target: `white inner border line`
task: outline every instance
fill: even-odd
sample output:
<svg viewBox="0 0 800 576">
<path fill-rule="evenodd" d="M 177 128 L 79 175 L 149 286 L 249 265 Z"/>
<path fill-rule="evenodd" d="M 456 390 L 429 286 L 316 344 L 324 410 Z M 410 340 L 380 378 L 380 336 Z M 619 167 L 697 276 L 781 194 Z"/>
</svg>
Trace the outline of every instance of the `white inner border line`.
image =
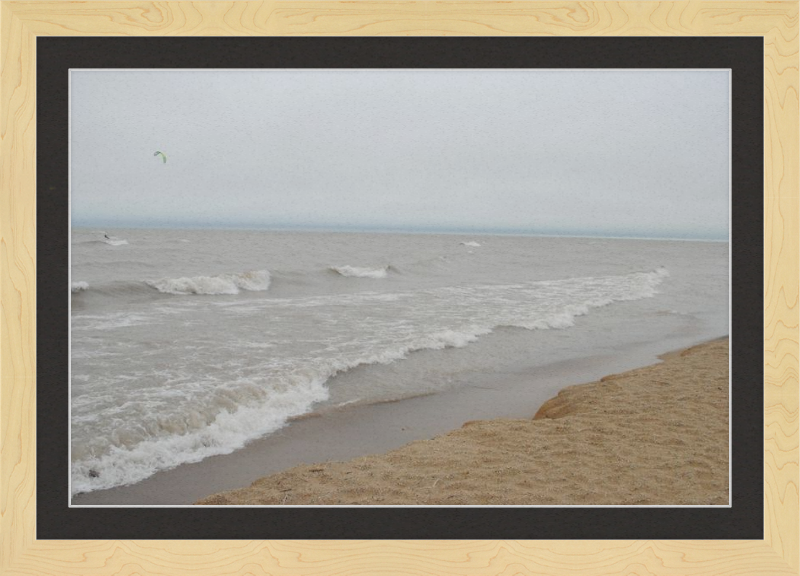
<svg viewBox="0 0 800 576">
<path fill-rule="evenodd" d="M 72 133 L 72 72 L 104 73 L 109 72 L 188 72 L 271 73 L 290 72 L 343 73 L 398 72 L 439 73 L 443 71 L 468 73 L 477 71 L 502 73 L 515 72 L 533 73 L 548 72 L 552 73 L 581 71 L 586 73 L 627 72 L 728 72 L 728 101 L 729 115 L 728 138 L 729 155 L 728 206 L 729 211 L 728 240 L 728 313 L 729 367 L 728 390 L 729 402 L 728 421 L 729 465 L 728 504 L 724 505 L 204 505 L 203 508 L 267 508 L 271 509 L 312 508 L 468 508 L 534 508 L 538 509 L 563 508 L 731 508 L 733 499 L 732 486 L 732 338 L 732 253 L 731 249 L 732 223 L 732 68 L 666 68 L 662 69 L 640 68 L 560 68 L 556 69 L 542 68 L 424 68 L 254 68 L 225 68 L 219 69 L 199 68 L 167 68 L 149 69 L 127 68 L 69 68 L 68 80 L 68 188 L 69 192 L 68 211 L 69 296 L 68 311 L 70 319 L 68 332 L 68 410 L 70 415 L 68 425 L 68 459 L 70 463 L 70 471 L 68 475 L 68 508 L 197 508 L 196 504 L 157 505 L 135 504 L 91 504 L 75 505 L 71 503 L 72 494 L 71 469 L 72 460 L 71 449 L 71 375 L 72 355 L 71 338 L 72 232 L 71 198 L 72 182 L 71 149 Z M 649 240 L 680 240 L 667 238 L 645 238 Z"/>
</svg>

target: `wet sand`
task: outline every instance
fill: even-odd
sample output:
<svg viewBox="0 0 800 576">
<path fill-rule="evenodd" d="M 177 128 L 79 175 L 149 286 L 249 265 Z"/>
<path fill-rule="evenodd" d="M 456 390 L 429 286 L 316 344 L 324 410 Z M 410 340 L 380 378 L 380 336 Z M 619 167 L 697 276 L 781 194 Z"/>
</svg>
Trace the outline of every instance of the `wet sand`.
<svg viewBox="0 0 800 576">
<path fill-rule="evenodd" d="M 260 479 L 246 488 L 213 495 L 197 503 L 211 505 L 591 505 L 728 505 L 728 338 L 662 356 L 662 363 L 602 378 L 599 382 L 567 387 L 541 407 L 533 418 L 508 418 L 468 422 L 456 430 L 429 440 L 417 441 L 385 454 L 297 467 Z"/>
<path fill-rule="evenodd" d="M 653 364 L 664 351 L 679 349 L 689 344 L 682 339 L 665 342 L 646 342 L 621 354 L 599 355 L 532 368 L 524 365 L 498 373 L 474 375 L 473 379 L 445 392 L 388 403 L 348 407 L 295 421 L 283 429 L 230 454 L 211 457 L 202 461 L 159 472 L 146 480 L 132 485 L 75 495 L 72 499 L 72 506 L 112 506 L 189 505 L 212 494 L 242 488 L 265 476 L 284 472 L 296 466 L 347 460 L 386 453 L 418 440 L 428 439 L 459 429 L 466 421 L 502 418 L 519 419 L 527 423 L 541 406 L 566 386 L 600 379 L 604 376 Z"/>
</svg>

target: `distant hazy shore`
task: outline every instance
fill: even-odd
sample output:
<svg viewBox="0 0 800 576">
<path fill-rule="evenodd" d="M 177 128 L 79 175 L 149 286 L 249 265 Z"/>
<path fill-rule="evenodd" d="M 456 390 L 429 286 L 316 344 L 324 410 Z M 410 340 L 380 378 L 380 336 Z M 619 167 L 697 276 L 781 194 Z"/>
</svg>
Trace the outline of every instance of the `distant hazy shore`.
<svg viewBox="0 0 800 576">
<path fill-rule="evenodd" d="M 417 441 L 387 453 L 345 461 L 305 465 L 259 479 L 249 487 L 212 495 L 197 502 L 208 505 L 403 505 L 721 505 L 728 504 L 728 373 L 728 341 L 727 337 L 663 356 L 661 363 L 604 378 L 597 382 L 568 387 L 543 405 L 533 419 L 499 419 L 469 422 L 459 429 L 433 439 Z"/>
</svg>

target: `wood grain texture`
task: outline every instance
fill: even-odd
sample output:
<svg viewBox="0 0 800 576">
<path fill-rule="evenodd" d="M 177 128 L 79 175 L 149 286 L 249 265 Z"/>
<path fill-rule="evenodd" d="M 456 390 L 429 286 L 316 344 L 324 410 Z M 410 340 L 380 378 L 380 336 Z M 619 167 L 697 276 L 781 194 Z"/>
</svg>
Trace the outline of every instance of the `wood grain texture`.
<svg viewBox="0 0 800 576">
<path fill-rule="evenodd" d="M 788 19 L 781 19 L 783 26 L 776 26 L 765 33 L 765 248 L 765 541 L 797 571 L 799 562 L 798 555 L 798 434 L 798 271 L 798 218 L 800 214 L 798 168 L 798 91 L 797 8 L 796 4 L 793 13 L 793 29 L 787 27 Z"/>
<path fill-rule="evenodd" d="M 789 2 L 403 2 L 0 2 L 0 295 L 0 568 L 2 575 L 152 574 L 242 575 L 253 574 L 425 574 L 450 575 L 529 574 L 577 575 L 660 574 L 709 575 L 798 574 L 800 569 L 798 471 L 798 217 L 800 213 L 798 167 L 798 2 Z M 35 93 L 35 38 L 43 35 L 267 35 L 758 35 L 765 40 L 765 471 L 765 539 L 761 541 L 383 541 L 36 541 L 34 534 L 35 502 Z"/>
</svg>

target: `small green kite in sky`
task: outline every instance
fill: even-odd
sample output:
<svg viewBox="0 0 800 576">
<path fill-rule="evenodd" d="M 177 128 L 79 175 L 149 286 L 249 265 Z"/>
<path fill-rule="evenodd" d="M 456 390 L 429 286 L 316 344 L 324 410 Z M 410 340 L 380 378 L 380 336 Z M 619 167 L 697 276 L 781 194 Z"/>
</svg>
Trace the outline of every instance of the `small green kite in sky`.
<svg viewBox="0 0 800 576">
<path fill-rule="evenodd" d="M 160 151 L 156 151 L 154 154 L 154 156 L 162 155 L 163 163 L 166 163 L 167 161 L 167 157 L 164 153 Z"/>
</svg>

